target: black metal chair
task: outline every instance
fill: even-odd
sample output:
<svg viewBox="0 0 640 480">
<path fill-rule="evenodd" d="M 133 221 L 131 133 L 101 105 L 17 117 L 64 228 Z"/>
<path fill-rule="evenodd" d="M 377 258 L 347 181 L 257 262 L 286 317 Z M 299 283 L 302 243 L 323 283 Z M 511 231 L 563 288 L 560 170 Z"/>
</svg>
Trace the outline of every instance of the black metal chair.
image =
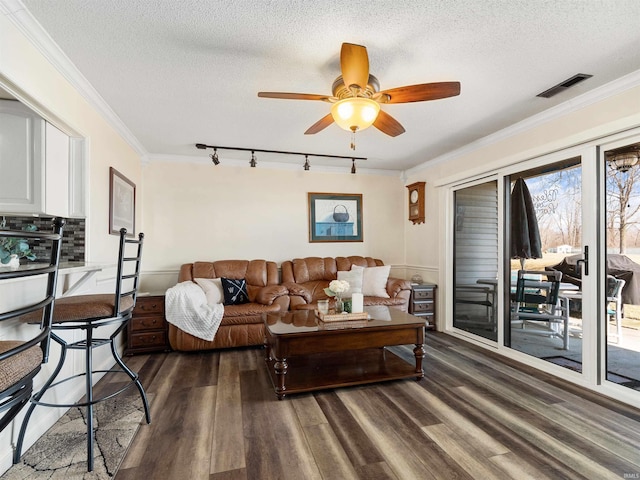
<svg viewBox="0 0 640 480">
<path fill-rule="evenodd" d="M 46 289 L 43 295 L 37 295 L 35 300 L 16 309 L 0 313 L 0 322 L 14 320 L 25 314 L 34 314 L 39 318 L 38 329 L 28 340 L 0 340 L 0 411 L 3 415 L 0 419 L 0 432 L 10 424 L 32 395 L 34 378 L 48 358 L 51 325 L 54 306 L 64 220 L 56 217 L 53 222 L 53 232 L 37 231 L 31 232 L 8 230 L 0 230 L 0 238 L 33 240 L 50 245 L 50 253 L 49 262 L 22 266 L 15 270 L 1 269 L 0 274 L 0 282 L 5 280 L 46 275 Z"/>
<path fill-rule="evenodd" d="M 93 471 L 93 448 L 94 442 L 93 405 L 116 396 L 134 385 L 138 390 L 144 406 L 147 424 L 151 422 L 148 403 L 145 392 L 137 374 L 128 368 L 119 356 L 115 341 L 117 337 L 126 327 L 131 317 L 136 300 L 144 235 L 140 233 L 137 239 L 126 238 L 126 229 L 120 229 L 120 244 L 117 268 L 115 294 L 95 294 L 66 297 L 57 300 L 53 318 L 51 338 L 62 347 L 59 363 L 40 391 L 31 397 L 31 404 L 24 419 L 19 434 L 13 463 L 18 463 L 27 426 L 31 415 L 36 406 L 63 407 L 86 407 L 87 439 L 87 471 Z M 43 398 L 50 389 L 82 376 L 85 376 L 85 397 L 76 403 L 68 404 L 48 402 Z M 122 386 L 95 399 L 93 390 L 93 376 L 97 373 L 124 373 L 131 379 Z M 85 354 L 85 372 L 55 381 L 64 364 L 68 350 L 83 350 Z M 93 370 L 93 349 L 109 344 L 114 359 L 117 365 L 109 370 Z M 83 330 L 85 339 L 69 343 L 59 336 L 56 331 Z M 115 324 L 115 331 L 106 338 L 95 337 L 95 329 Z M 136 250 L 135 255 L 126 252 L 129 245 Z M 33 318 L 27 316 L 21 319 L 25 322 L 32 322 Z"/>
</svg>

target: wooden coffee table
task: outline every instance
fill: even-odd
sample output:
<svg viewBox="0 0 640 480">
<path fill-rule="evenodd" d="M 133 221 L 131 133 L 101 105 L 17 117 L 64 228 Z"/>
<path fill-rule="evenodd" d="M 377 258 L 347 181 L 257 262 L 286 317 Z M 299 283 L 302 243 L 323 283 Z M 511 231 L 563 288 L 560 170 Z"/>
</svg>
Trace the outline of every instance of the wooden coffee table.
<svg viewBox="0 0 640 480">
<path fill-rule="evenodd" d="M 316 317 L 313 311 L 304 310 L 262 314 L 266 328 L 265 340 L 266 362 L 276 394 L 281 401 L 287 394 L 416 377 L 417 381 L 424 377 L 423 367 L 425 320 L 391 307 L 364 307 L 370 315 L 371 320 L 334 323 L 325 323 Z M 414 344 L 415 367 L 384 347 L 386 346 Z"/>
</svg>

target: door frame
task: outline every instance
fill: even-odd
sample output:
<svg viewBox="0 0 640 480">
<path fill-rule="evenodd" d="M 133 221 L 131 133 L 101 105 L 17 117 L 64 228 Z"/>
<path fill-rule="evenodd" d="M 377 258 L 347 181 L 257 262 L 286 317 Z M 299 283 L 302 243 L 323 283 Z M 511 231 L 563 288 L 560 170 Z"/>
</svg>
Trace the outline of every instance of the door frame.
<svg viewBox="0 0 640 480">
<path fill-rule="evenodd" d="M 444 226 L 445 256 L 441 278 L 446 286 L 443 311 L 445 319 L 443 331 L 485 348 L 495 350 L 500 354 L 589 389 L 633 405 L 640 401 L 640 392 L 616 384 L 606 380 L 606 343 L 604 315 L 605 274 L 606 270 L 605 231 L 604 151 L 631 143 L 640 142 L 640 126 L 533 157 L 491 170 L 468 179 L 440 184 L 442 203 L 445 207 L 441 219 Z M 497 304 L 498 341 L 494 342 L 453 327 L 453 264 L 454 192 L 460 189 L 493 180 L 498 181 L 499 246 L 498 258 L 503 266 L 507 260 L 505 250 L 505 176 L 514 175 L 521 171 L 577 156 L 581 157 L 582 175 L 582 250 L 589 245 L 590 255 L 590 275 L 583 280 L 583 316 L 597 320 L 583 323 L 583 370 L 581 374 L 504 346 L 505 300 Z M 504 267 L 498 270 L 498 298 L 505 298 Z"/>
</svg>

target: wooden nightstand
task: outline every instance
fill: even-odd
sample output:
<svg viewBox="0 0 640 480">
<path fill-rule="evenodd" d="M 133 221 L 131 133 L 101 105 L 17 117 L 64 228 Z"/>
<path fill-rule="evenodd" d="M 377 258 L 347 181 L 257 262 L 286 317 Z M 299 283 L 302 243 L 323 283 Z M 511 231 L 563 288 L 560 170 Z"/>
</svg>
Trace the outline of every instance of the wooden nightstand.
<svg viewBox="0 0 640 480">
<path fill-rule="evenodd" d="M 147 296 L 137 296 L 136 305 L 133 311 L 133 315 L 127 326 L 127 344 L 125 350 L 125 355 L 132 355 L 142 353 L 169 351 L 170 347 L 168 341 L 168 326 L 164 316 L 164 303 L 165 299 L 164 295 L 151 295 Z"/>
<path fill-rule="evenodd" d="M 421 317 L 425 318 L 427 325 L 426 329 L 435 329 L 436 319 L 436 299 L 435 301 L 437 285 L 433 284 L 411 284 L 412 289 L 409 306 L 409 313 Z"/>
</svg>

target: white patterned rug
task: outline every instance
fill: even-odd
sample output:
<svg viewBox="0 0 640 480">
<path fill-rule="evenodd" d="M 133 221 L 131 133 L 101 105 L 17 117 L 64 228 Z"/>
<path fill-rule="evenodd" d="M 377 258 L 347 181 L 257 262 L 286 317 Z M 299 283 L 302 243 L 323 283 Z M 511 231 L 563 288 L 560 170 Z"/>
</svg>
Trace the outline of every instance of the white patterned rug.
<svg viewBox="0 0 640 480">
<path fill-rule="evenodd" d="M 115 475 L 140 424 L 143 420 L 144 412 L 138 391 L 134 389 L 98 404 L 94 408 L 94 426 L 95 432 L 94 455 L 94 470 L 87 473 L 86 426 L 86 410 L 82 408 L 72 408 L 62 417 L 27 451 L 22 455 L 21 462 L 11 467 L 0 479 L 5 480 L 39 480 L 43 479 L 86 480 L 95 480 L 112 479 Z"/>
</svg>

